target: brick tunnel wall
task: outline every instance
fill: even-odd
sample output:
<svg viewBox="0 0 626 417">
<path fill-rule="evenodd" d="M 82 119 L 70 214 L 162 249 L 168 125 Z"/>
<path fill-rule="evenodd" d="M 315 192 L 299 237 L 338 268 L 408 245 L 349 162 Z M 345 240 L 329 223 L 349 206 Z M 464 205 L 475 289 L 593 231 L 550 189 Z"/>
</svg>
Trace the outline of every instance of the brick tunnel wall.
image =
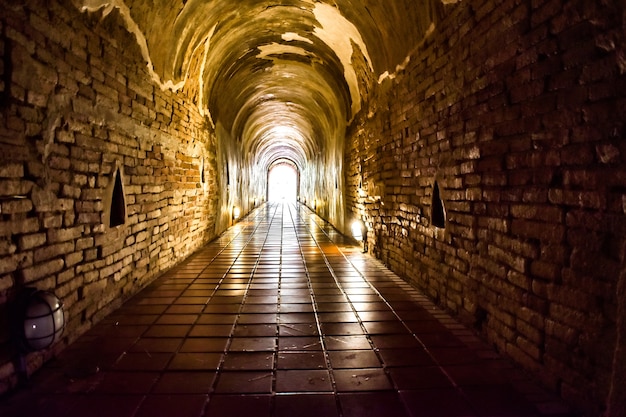
<svg viewBox="0 0 626 417">
<path fill-rule="evenodd" d="M 369 225 L 370 251 L 394 270 L 481 333 L 492 344 L 590 416 L 600 415 L 610 387 L 617 318 L 616 282 L 625 263 L 626 209 L 626 104 L 624 12 L 621 2 L 558 1 L 480 1 L 465 1 L 445 7 L 434 33 L 416 49 L 406 70 L 375 88 L 370 106 L 350 131 L 346 147 L 347 207 L 354 217 L 363 217 Z M 435 181 L 443 204 L 444 228 L 432 225 L 442 220 L 432 197 Z"/>
<path fill-rule="evenodd" d="M 67 326 L 60 348 L 70 342 L 160 274 L 215 236 L 217 181 L 215 140 L 184 92 L 162 91 L 152 80 L 135 39 L 123 28 L 116 10 L 103 19 L 101 13 L 82 14 L 68 1 L 28 1 L 0 5 L 0 165 L 0 394 L 16 384 L 15 349 L 9 330 L 9 301 L 24 285 L 52 291 L 64 302 Z M 121 179 L 126 212 L 111 213 L 116 174 Z M 36 368 L 44 358 L 40 353 L 28 356 L 30 370 Z"/>
</svg>

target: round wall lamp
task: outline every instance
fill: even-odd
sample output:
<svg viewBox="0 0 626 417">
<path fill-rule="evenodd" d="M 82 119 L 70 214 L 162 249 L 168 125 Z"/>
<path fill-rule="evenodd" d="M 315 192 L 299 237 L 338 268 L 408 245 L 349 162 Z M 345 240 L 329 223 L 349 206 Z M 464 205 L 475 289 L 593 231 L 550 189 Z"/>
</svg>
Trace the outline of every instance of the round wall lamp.
<svg viewBox="0 0 626 417">
<path fill-rule="evenodd" d="M 15 312 L 14 323 L 15 335 L 22 351 L 29 352 L 46 349 L 61 338 L 65 325 L 65 320 L 62 302 L 52 293 L 31 288 L 27 288 L 18 297 L 14 306 Z"/>
</svg>

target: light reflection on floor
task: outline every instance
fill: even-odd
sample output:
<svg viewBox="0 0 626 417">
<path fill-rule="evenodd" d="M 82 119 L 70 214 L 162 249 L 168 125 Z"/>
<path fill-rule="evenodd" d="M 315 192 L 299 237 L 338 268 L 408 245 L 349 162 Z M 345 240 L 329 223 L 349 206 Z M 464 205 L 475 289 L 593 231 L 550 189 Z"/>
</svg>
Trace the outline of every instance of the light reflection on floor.
<svg viewBox="0 0 626 417">
<path fill-rule="evenodd" d="M 471 332 L 437 308 L 419 293 L 323 222 L 303 206 L 268 203 L 164 276 L 85 335 L 33 377 L 31 386 L 0 402 L 0 416 L 210 417 L 217 416 L 398 416 L 405 417 L 484 416 L 566 416 L 567 409 L 488 348 Z"/>
</svg>

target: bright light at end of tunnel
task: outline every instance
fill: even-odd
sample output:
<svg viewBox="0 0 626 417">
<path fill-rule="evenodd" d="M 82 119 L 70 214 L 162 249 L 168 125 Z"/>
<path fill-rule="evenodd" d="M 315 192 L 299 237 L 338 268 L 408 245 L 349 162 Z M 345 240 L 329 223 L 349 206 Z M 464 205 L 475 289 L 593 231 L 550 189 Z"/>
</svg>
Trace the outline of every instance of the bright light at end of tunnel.
<svg viewBox="0 0 626 417">
<path fill-rule="evenodd" d="M 287 164 L 280 164 L 271 169 L 268 176 L 268 197 L 269 201 L 284 201 L 295 202 L 297 198 L 298 177 L 295 168 Z"/>
</svg>

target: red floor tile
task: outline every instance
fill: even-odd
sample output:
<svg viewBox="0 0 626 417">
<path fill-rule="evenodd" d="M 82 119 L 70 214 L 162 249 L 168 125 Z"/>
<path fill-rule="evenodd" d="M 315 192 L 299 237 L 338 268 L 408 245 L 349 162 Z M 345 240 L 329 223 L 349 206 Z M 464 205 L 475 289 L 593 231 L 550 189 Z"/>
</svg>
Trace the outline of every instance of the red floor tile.
<svg viewBox="0 0 626 417">
<path fill-rule="evenodd" d="M 276 392 L 280 393 L 301 392 L 332 392 L 333 390 L 328 370 L 278 370 L 276 373 Z"/>
<path fill-rule="evenodd" d="M 109 395 L 91 394 L 93 395 L 75 397 L 72 406 L 66 410 L 62 410 L 62 414 L 57 414 L 57 416 L 78 417 L 90 416 L 95 417 L 108 417 L 112 416 L 121 417 L 137 417 L 136 411 L 142 402 L 144 397 L 140 395 Z M 48 411 L 44 414 L 36 414 L 49 416 Z"/>
<path fill-rule="evenodd" d="M 255 417 L 270 417 L 271 413 L 271 396 L 267 395 L 263 396 L 251 395 L 221 395 L 213 395 L 209 401 L 205 417 L 251 417 L 253 412 Z"/>
<path fill-rule="evenodd" d="M 267 370 L 271 371 L 273 369 L 274 359 L 274 354 L 271 352 L 229 352 L 225 357 L 221 369 L 229 371 L 238 370 Z"/>
<path fill-rule="evenodd" d="M 220 324 L 197 324 L 192 327 L 189 333 L 189 337 L 227 337 L 231 334 L 233 327 L 232 325 Z"/>
<path fill-rule="evenodd" d="M 388 369 L 390 376 L 396 388 L 400 390 L 416 390 L 432 388 L 452 388 L 452 382 L 440 368 L 436 366 L 422 366 L 418 367 L 401 367 Z"/>
<path fill-rule="evenodd" d="M 69 347 L 32 378 L 32 387 L 0 401 L 1 417 L 101 417 L 171 417 L 270 417 L 340 417 L 547 417 L 555 409 L 564 417 L 568 408 L 535 385 L 519 383 L 521 377 L 473 334 L 435 307 L 425 297 L 355 247 L 304 207 L 265 205 L 160 278 Z M 521 392 L 508 382 L 513 375 Z M 544 415 L 537 414 L 536 404 L 543 408 Z"/>
<path fill-rule="evenodd" d="M 416 417 L 479 417 L 479 415 L 459 392 L 454 389 L 427 389 L 425 390 L 403 391 L 400 394 L 409 411 Z"/>
<path fill-rule="evenodd" d="M 167 338 L 170 337 L 174 338 L 186 336 L 192 326 L 190 325 L 153 325 L 142 335 L 145 337 L 163 337 Z"/>
<path fill-rule="evenodd" d="M 277 395 L 275 399 L 274 417 L 339 417 L 335 396 L 331 394 L 291 394 L 289 395 Z"/>
<path fill-rule="evenodd" d="M 274 351 L 276 348 L 276 338 L 272 337 L 236 337 L 233 338 L 229 347 L 229 351 Z"/>
<path fill-rule="evenodd" d="M 223 355 L 220 353 L 177 353 L 172 358 L 167 369 L 170 370 L 217 370 Z"/>
<path fill-rule="evenodd" d="M 147 396 L 133 417 L 169 417 L 173 416 L 180 417 L 199 417 L 202 415 L 207 398 L 205 395 L 174 395 L 160 394 Z"/>
<path fill-rule="evenodd" d="M 160 371 L 166 368 L 173 355 L 170 353 L 160 353 L 138 352 L 130 352 L 121 356 L 121 357 L 113 367 L 115 370 L 122 371 Z"/>
<path fill-rule="evenodd" d="M 188 372 L 164 372 L 154 386 L 153 393 L 158 394 L 208 394 L 217 376 L 217 372 L 204 372 L 200 371 Z"/>
<path fill-rule="evenodd" d="M 364 416 L 373 417 L 411 417 L 405 408 L 398 393 L 394 392 L 377 392 L 373 393 L 361 393 L 339 394 L 339 400 L 344 417 L 360 417 Z"/>
<path fill-rule="evenodd" d="M 289 337 L 310 336 L 315 336 L 319 335 L 318 326 L 314 323 L 294 323 L 292 324 L 288 323 L 280 324 L 279 329 L 279 336 Z"/>
<path fill-rule="evenodd" d="M 254 372 L 250 371 L 248 372 L 223 372 L 219 374 L 215 392 L 220 393 L 253 394 L 264 393 L 268 394 L 272 392 L 272 388 L 273 376 L 271 372 L 266 372 L 260 371 Z"/>
<path fill-rule="evenodd" d="M 393 388 L 387 376 L 382 368 L 370 368 L 366 369 L 333 369 L 333 374 L 338 392 L 370 391 L 391 390 Z"/>
<path fill-rule="evenodd" d="M 104 372 L 102 378 L 98 385 L 94 388 L 94 392 L 105 394 L 145 394 L 149 393 L 153 386 L 159 378 L 159 372 Z"/>
<path fill-rule="evenodd" d="M 355 336 L 344 336 L 338 335 L 336 336 L 325 336 L 324 341 L 325 345 L 328 350 L 343 350 L 366 349 L 370 349 L 371 345 L 366 336 L 357 335 Z"/>
<path fill-rule="evenodd" d="M 277 328 L 276 324 L 252 324 L 246 325 L 240 324 L 235 326 L 233 334 L 233 337 L 237 338 L 242 337 L 272 337 L 276 336 L 277 332 Z"/>
<path fill-rule="evenodd" d="M 225 351 L 228 342 L 228 338 L 189 338 L 185 340 L 180 349 L 180 352 L 221 352 Z"/>
<path fill-rule="evenodd" d="M 364 330 L 359 323 L 322 323 L 321 327 L 324 334 L 329 335 L 360 335 L 364 334 Z"/>
<path fill-rule="evenodd" d="M 373 350 L 344 350 L 340 351 L 332 351 L 328 353 L 332 369 L 353 368 L 379 368 L 382 366 L 381 362 L 376 354 Z"/>
<path fill-rule="evenodd" d="M 277 369 L 321 369 L 327 367 L 325 357 L 322 351 L 315 352 L 315 351 L 300 352 L 284 351 L 280 351 L 277 355 Z"/>
<path fill-rule="evenodd" d="M 437 364 L 426 350 L 419 348 L 409 348 L 405 349 L 399 348 L 392 348 L 388 349 L 380 349 L 379 352 L 386 367 L 418 366 L 435 366 Z"/>
</svg>

